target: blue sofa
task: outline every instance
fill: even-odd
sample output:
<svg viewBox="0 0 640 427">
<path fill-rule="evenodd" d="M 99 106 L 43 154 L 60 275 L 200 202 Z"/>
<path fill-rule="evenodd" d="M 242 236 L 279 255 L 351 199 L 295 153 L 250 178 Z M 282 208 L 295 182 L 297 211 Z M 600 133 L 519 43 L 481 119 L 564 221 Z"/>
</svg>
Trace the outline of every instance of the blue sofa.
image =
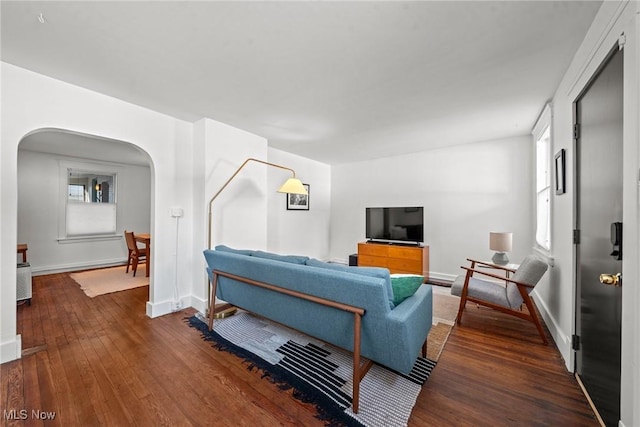
<svg viewBox="0 0 640 427">
<path fill-rule="evenodd" d="M 432 291 L 430 285 L 423 285 L 411 296 L 395 306 L 388 269 L 352 267 L 319 261 L 302 256 L 285 256 L 262 251 L 240 250 L 220 246 L 204 252 L 215 295 L 210 302 L 210 328 L 212 324 L 216 297 L 236 306 L 283 324 L 354 353 L 354 376 L 353 411 L 357 412 L 359 382 L 371 365 L 360 366 L 360 356 L 404 374 L 409 373 L 421 351 L 426 351 L 426 339 L 432 324 Z"/>
</svg>

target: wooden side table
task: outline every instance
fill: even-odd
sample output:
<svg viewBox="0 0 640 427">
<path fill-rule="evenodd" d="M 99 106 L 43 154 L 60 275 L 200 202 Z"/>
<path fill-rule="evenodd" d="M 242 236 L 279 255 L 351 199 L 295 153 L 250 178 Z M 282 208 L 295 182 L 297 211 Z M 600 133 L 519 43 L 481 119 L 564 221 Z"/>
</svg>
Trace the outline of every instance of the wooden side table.
<svg viewBox="0 0 640 427">
<path fill-rule="evenodd" d="M 26 244 L 17 244 L 17 254 L 22 254 L 22 261 L 23 263 L 27 262 L 27 255 L 28 245 Z"/>
<path fill-rule="evenodd" d="M 508 278 L 519 268 L 520 264 L 511 263 L 504 265 L 496 264 L 490 261 L 488 262 L 483 261 L 478 263 L 478 267 L 485 268 L 490 268 L 499 269 L 505 272 L 506 279 Z"/>
</svg>

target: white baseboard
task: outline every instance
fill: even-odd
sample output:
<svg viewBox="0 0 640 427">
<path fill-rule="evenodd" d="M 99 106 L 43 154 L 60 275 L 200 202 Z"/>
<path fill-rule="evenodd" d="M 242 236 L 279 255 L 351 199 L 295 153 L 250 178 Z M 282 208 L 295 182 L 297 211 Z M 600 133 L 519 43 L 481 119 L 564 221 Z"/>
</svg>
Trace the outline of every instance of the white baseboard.
<svg viewBox="0 0 640 427">
<path fill-rule="evenodd" d="M 147 301 L 146 306 L 146 313 L 148 317 L 153 318 L 161 316 L 185 309 L 186 308 L 192 307 L 203 313 L 206 306 L 206 301 L 189 295 L 181 297 L 177 303 L 173 300 L 170 300 L 154 303 Z"/>
<path fill-rule="evenodd" d="M 74 263 L 61 265 L 32 267 L 32 275 L 35 276 L 50 274 L 67 272 L 97 268 L 102 268 L 122 265 L 126 265 L 127 261 L 126 259 L 113 259 L 109 260 L 103 260 L 92 262 Z"/>
<path fill-rule="evenodd" d="M 181 308 L 172 311 L 173 305 L 173 301 L 168 301 L 157 304 L 153 304 L 147 301 L 147 315 L 152 318 L 168 314 L 174 311 L 180 310 L 191 307 L 195 309 L 202 314 L 206 314 L 208 303 L 207 299 L 190 295 L 189 296 L 181 297 Z M 216 303 L 225 303 L 225 301 L 219 299 L 216 299 Z"/>
<path fill-rule="evenodd" d="M 448 282 L 452 283 L 455 279 L 457 276 L 455 275 L 430 271 L 429 274 L 429 279 L 432 279 L 437 281 Z"/>
<path fill-rule="evenodd" d="M 573 351 L 571 347 L 571 336 L 564 333 L 560 327 L 556 319 L 550 313 L 548 307 L 538 296 L 534 289 L 531 294 L 540 314 L 549 330 L 554 341 L 561 354 L 568 372 L 573 372 Z"/>
<path fill-rule="evenodd" d="M 153 303 L 147 300 L 146 307 L 146 313 L 148 317 L 153 318 L 172 313 L 172 301 L 166 301 L 158 303 Z"/>
<path fill-rule="evenodd" d="M 199 297 L 195 297 L 196 296 L 190 296 L 190 307 L 192 307 L 197 310 L 201 313 L 205 314 L 207 309 L 208 301 L 205 299 Z"/>
<path fill-rule="evenodd" d="M 12 340 L 0 343 L 0 364 L 16 360 L 21 358 L 22 348 L 21 339 L 21 335 L 19 334 Z"/>
</svg>

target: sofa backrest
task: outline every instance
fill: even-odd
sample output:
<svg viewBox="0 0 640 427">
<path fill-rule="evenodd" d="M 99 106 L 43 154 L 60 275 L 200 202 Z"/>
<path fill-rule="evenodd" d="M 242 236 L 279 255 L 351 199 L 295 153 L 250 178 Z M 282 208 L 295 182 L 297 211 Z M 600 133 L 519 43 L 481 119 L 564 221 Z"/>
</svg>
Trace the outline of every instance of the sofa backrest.
<svg viewBox="0 0 640 427">
<path fill-rule="evenodd" d="M 385 268 L 373 267 L 358 267 L 326 262 L 304 256 L 294 255 L 283 255 L 257 250 L 237 249 L 224 245 L 217 245 L 214 250 L 225 252 L 256 257 L 297 264 L 303 264 L 308 266 L 327 269 L 354 274 L 359 274 L 367 276 L 381 278 L 384 280 L 390 308 L 395 308 L 393 303 L 394 297 L 390 277 L 389 270 Z"/>
<path fill-rule="evenodd" d="M 253 251 L 248 255 L 234 251 L 221 250 L 217 249 L 203 251 L 210 270 L 216 269 L 243 277 L 323 298 L 340 302 L 363 308 L 372 314 L 376 313 L 385 314 L 390 310 L 387 286 L 390 279 L 388 272 L 384 275 L 385 269 L 377 273 L 377 277 L 372 271 L 365 274 L 320 267 L 322 266 L 307 265 L 300 262 L 303 257 L 272 254 L 265 256 L 265 252 Z M 224 294 L 230 292 L 229 288 L 222 288 L 219 298 L 225 299 Z"/>
<path fill-rule="evenodd" d="M 325 262 L 315 259 L 308 259 L 305 264 L 312 267 L 322 268 L 354 274 L 364 275 L 371 277 L 375 277 L 383 279 L 385 283 L 385 288 L 387 295 L 390 308 L 395 308 L 393 303 L 394 297 L 391 282 L 389 270 L 385 268 L 373 267 L 365 267 L 347 266 L 342 264 Z"/>
</svg>

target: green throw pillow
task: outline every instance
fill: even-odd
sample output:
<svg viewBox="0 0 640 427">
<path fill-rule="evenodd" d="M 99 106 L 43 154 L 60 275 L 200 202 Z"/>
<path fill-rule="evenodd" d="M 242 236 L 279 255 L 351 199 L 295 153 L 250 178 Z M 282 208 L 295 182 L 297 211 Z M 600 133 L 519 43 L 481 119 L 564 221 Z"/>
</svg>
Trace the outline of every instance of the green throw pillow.
<svg viewBox="0 0 640 427">
<path fill-rule="evenodd" d="M 424 282 L 424 277 L 419 275 L 405 274 L 392 274 L 390 275 L 393 294 L 393 304 L 397 306 L 398 305 L 407 298 L 413 295 Z"/>
</svg>

